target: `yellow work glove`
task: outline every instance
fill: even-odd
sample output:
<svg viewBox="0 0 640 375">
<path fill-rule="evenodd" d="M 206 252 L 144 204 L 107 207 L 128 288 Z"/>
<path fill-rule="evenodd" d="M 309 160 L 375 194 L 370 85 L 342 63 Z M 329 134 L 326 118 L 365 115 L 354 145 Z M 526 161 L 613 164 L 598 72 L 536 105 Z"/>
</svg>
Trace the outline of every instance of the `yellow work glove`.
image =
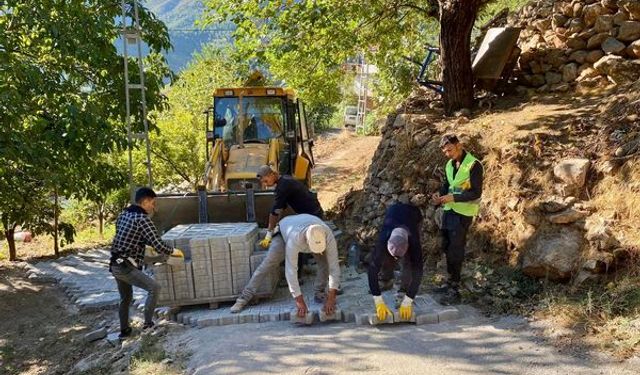
<svg viewBox="0 0 640 375">
<path fill-rule="evenodd" d="M 407 296 L 405 296 L 400 306 L 399 310 L 400 318 L 405 321 L 407 321 L 411 319 L 412 313 L 412 307 L 413 299 Z"/>
<path fill-rule="evenodd" d="M 386 305 L 382 297 L 383 296 L 373 296 L 374 301 L 376 310 L 376 314 L 379 321 L 383 321 L 387 319 L 387 317 L 392 315 L 392 313 L 388 307 Z"/>
<path fill-rule="evenodd" d="M 263 248 L 268 248 L 271 242 L 272 236 L 272 231 L 267 231 L 267 233 L 265 237 L 261 242 L 260 240 L 260 246 Z"/>
<path fill-rule="evenodd" d="M 177 257 L 184 258 L 184 254 L 182 250 L 175 248 L 171 254 L 171 256 Z"/>
</svg>

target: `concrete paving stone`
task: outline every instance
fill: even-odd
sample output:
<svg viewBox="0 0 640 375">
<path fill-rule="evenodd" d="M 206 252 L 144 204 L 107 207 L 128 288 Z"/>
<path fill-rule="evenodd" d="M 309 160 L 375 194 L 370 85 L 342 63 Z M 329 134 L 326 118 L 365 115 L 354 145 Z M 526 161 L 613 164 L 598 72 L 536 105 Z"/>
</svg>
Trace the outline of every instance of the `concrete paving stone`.
<svg viewBox="0 0 640 375">
<path fill-rule="evenodd" d="M 423 312 L 425 313 L 421 313 L 416 316 L 416 325 L 429 324 L 435 324 L 439 323 L 439 320 L 438 313 L 434 312 Z"/>
<path fill-rule="evenodd" d="M 416 323 L 416 312 L 413 312 L 409 320 L 405 320 L 401 319 L 399 311 L 394 311 L 393 314 L 393 321 L 396 323 Z"/>
<path fill-rule="evenodd" d="M 335 321 L 342 321 L 343 319 L 343 313 L 341 309 L 336 309 L 336 310 L 333 314 L 329 315 L 327 315 L 321 308 L 318 313 L 319 320 L 320 322 Z"/>
<path fill-rule="evenodd" d="M 459 310 L 454 307 L 451 307 L 438 311 L 438 318 L 439 322 L 441 322 L 453 320 L 458 319 L 460 316 Z"/>
<path fill-rule="evenodd" d="M 306 325 L 310 325 L 313 324 L 316 318 L 316 313 L 312 311 L 308 311 L 304 318 L 298 317 L 297 312 L 297 310 L 291 310 L 290 313 L 290 321 L 294 324 Z"/>
<path fill-rule="evenodd" d="M 371 325 L 392 324 L 394 323 L 394 319 L 393 314 L 387 316 L 385 320 L 382 321 L 378 319 L 377 315 L 375 314 L 369 314 L 368 319 L 369 324 Z"/>
<path fill-rule="evenodd" d="M 366 313 L 360 312 L 355 314 L 355 321 L 356 325 L 369 325 L 369 313 Z"/>
<path fill-rule="evenodd" d="M 280 319 L 280 313 L 278 312 L 265 312 L 259 314 L 259 321 L 260 323 L 267 322 L 279 321 Z"/>
<path fill-rule="evenodd" d="M 219 325 L 225 325 L 238 324 L 239 320 L 238 316 L 236 315 L 232 315 L 234 316 L 222 316 L 219 320 Z"/>
<path fill-rule="evenodd" d="M 202 327 L 215 326 L 219 325 L 220 318 L 218 317 L 214 318 L 205 318 L 199 319 L 197 323 L 198 327 Z"/>
</svg>

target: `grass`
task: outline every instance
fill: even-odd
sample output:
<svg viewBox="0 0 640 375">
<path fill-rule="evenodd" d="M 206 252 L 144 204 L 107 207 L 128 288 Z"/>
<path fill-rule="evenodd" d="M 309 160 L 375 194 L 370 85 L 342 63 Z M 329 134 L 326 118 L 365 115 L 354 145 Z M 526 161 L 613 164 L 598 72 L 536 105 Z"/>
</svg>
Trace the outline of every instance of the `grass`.
<svg viewBox="0 0 640 375">
<path fill-rule="evenodd" d="M 96 247 L 107 246 L 115 234 L 115 226 L 112 224 L 107 224 L 104 229 L 104 233 L 102 237 L 99 235 L 98 230 L 95 226 L 89 226 L 78 231 L 75 237 L 75 241 L 60 249 L 62 255 L 90 249 Z M 16 242 L 16 249 L 18 258 L 22 260 L 27 260 L 53 256 L 54 250 L 53 251 L 54 244 L 53 237 L 49 235 L 38 235 L 33 238 L 32 242 L 27 243 L 21 242 Z M 0 245 L 0 261 L 7 260 L 9 256 L 8 251 L 8 245 L 5 239 Z"/>
<path fill-rule="evenodd" d="M 167 361 L 167 355 L 159 339 L 155 336 L 147 335 L 142 338 L 140 350 L 133 356 L 131 364 L 130 373 L 133 375 L 154 375 L 158 374 L 171 375 L 177 375 L 183 373 L 179 365 L 172 364 L 171 361 Z"/>
</svg>

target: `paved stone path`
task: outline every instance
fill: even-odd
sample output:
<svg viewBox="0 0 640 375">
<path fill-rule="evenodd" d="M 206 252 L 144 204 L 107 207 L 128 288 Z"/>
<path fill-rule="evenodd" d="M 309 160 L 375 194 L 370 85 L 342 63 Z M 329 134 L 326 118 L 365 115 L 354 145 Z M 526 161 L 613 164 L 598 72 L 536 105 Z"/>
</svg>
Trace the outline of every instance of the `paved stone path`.
<svg viewBox="0 0 640 375">
<path fill-rule="evenodd" d="M 28 274 L 30 278 L 37 278 L 58 283 L 81 310 L 90 310 L 116 308 L 119 302 L 119 297 L 114 280 L 108 270 L 109 250 L 100 249 L 55 260 L 29 265 Z M 159 308 L 156 312 L 158 316 L 170 318 L 184 324 L 200 327 L 290 320 L 294 304 L 287 287 L 283 286 L 278 288 L 272 298 L 249 307 L 237 315 L 229 312 L 231 302 L 216 309 L 200 306 L 182 308 L 178 314 L 170 315 L 170 308 Z M 336 319 L 344 322 L 365 325 L 376 323 L 373 316 L 374 308 L 371 296 L 368 292 L 366 274 L 357 274 L 350 268 L 345 268 L 342 275 L 342 286 L 344 293 L 338 297 L 339 314 Z M 424 294 L 416 297 L 414 306 L 416 324 L 437 323 L 461 318 L 463 309 L 456 307 L 445 307 L 438 304 L 431 296 Z M 305 275 L 303 289 L 311 315 L 311 321 L 318 322 L 322 305 L 313 301 L 313 275 Z M 145 292 L 134 287 L 134 306 L 141 310 L 144 306 Z M 388 291 L 382 294 L 389 307 L 395 311 L 394 292 Z"/>
</svg>

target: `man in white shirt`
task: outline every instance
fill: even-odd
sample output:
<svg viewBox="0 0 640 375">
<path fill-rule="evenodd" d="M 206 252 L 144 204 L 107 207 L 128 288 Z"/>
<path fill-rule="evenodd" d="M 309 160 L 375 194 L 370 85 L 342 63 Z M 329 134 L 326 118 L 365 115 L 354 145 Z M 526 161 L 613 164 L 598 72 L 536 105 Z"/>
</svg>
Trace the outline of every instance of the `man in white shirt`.
<svg viewBox="0 0 640 375">
<path fill-rule="evenodd" d="M 236 313 L 241 311 L 255 295 L 257 289 L 266 276 L 274 270 L 284 259 L 285 263 L 285 274 L 290 291 L 295 300 L 298 316 L 304 317 L 308 309 L 301 291 L 297 275 L 298 265 L 298 254 L 305 253 L 313 255 L 317 264 L 317 273 L 314 285 L 314 300 L 319 301 L 324 301 L 324 310 L 329 316 L 335 312 L 337 291 L 340 283 L 340 271 L 336 241 L 330 228 L 318 217 L 307 214 L 300 214 L 285 217 L 279 221 L 279 232 L 275 234 L 270 244 L 267 255 L 260 265 L 253 274 L 251 279 L 230 311 Z"/>
</svg>

